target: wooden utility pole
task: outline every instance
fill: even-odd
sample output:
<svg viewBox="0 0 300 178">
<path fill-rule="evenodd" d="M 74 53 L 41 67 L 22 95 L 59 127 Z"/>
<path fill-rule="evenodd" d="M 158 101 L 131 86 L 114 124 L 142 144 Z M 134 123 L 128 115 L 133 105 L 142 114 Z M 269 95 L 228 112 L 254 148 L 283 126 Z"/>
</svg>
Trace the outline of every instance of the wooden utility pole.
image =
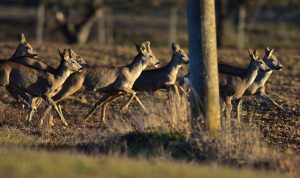
<svg viewBox="0 0 300 178">
<path fill-rule="evenodd" d="M 195 108 L 201 105 L 199 102 L 202 101 L 204 108 L 203 114 L 204 116 L 204 122 L 207 129 L 210 133 L 214 133 L 220 129 L 219 83 L 218 80 L 217 57 L 216 35 L 215 14 L 215 3 L 211 0 L 187 0 L 188 16 L 189 43 L 190 65 L 190 78 L 193 90 L 196 92 L 191 97 L 192 105 L 192 119 L 199 123 L 200 112 L 199 114 L 200 109 Z M 200 97 L 200 100 L 196 99 Z M 196 123 L 192 123 L 193 126 Z"/>
</svg>

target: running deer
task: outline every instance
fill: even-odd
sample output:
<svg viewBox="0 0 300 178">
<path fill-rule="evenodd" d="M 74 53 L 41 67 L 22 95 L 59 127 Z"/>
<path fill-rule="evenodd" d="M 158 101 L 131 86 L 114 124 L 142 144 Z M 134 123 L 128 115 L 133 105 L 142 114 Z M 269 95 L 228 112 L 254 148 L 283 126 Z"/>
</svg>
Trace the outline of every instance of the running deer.
<svg viewBox="0 0 300 178">
<path fill-rule="evenodd" d="M 264 102 L 270 105 L 273 105 L 280 109 L 280 110 L 284 112 L 289 112 L 281 106 L 267 95 L 265 89 L 265 84 L 274 70 L 282 70 L 283 67 L 274 54 L 273 55 L 274 49 L 266 48 L 265 49 L 265 54 L 263 58 L 264 63 L 268 66 L 269 70 L 259 70 L 258 74 L 254 81 L 250 86 L 245 92 L 243 96 L 246 97 L 254 96 L 260 99 Z M 231 75 L 237 76 L 241 76 L 241 74 L 246 70 L 229 65 L 225 64 L 220 65 L 222 66 L 219 65 L 219 72 Z M 237 103 L 237 110 L 238 120 L 240 120 L 241 108 L 242 103 L 242 99 L 239 99 Z"/>
<path fill-rule="evenodd" d="M 56 69 L 42 62 L 38 56 L 38 54 L 34 49 L 31 44 L 27 41 L 23 33 L 19 33 L 18 38 L 19 44 L 14 54 L 8 59 L 14 62 L 18 63 L 40 70 L 54 74 L 56 73 Z M 28 93 L 19 92 L 15 88 L 8 86 L 6 88 L 9 93 L 18 101 L 27 106 L 28 106 L 29 110 L 27 114 L 26 115 L 26 124 L 29 125 L 31 121 L 31 119 L 38 107 L 42 102 L 42 98 L 38 97 L 36 97 L 32 98 L 31 95 L 27 94 Z M 82 57 L 77 54 L 72 50 L 71 49 L 71 54 L 74 60 L 75 59 L 82 67 L 86 67 L 87 65 Z"/>
<path fill-rule="evenodd" d="M 55 69 L 50 66 L 47 65 L 39 60 L 39 58 L 38 54 L 34 49 L 31 44 L 27 41 L 24 34 L 20 33 L 19 35 L 18 33 L 18 41 L 19 43 L 14 53 L 8 60 L 25 65 L 29 67 L 30 67 L 52 73 L 53 74 L 55 73 Z M 35 102 L 35 100 L 30 97 L 31 96 L 26 93 L 21 93 L 17 90 L 9 86 L 5 87 L 10 94 L 10 95 L 14 97 L 16 100 L 30 108 L 31 106 L 30 102 Z"/>
<path fill-rule="evenodd" d="M 98 108 L 98 107 L 102 107 L 102 114 L 101 121 L 105 122 L 105 116 L 106 106 L 112 101 L 126 94 L 130 94 L 131 97 L 128 103 L 134 98 L 135 98 L 143 109 L 146 110 L 142 103 L 131 88 L 135 80 L 146 67 L 152 65 L 157 66 L 159 62 L 154 55 L 150 47 L 150 42 L 144 42 L 139 45 L 137 43 L 136 46 L 138 53 L 133 62 L 127 66 L 119 68 L 104 68 L 98 69 L 94 67 L 88 67 L 84 68 L 82 72 L 79 73 L 77 72 L 71 75 L 66 81 L 63 85 L 61 90 L 53 97 L 54 101 L 57 102 L 61 101 L 74 93 L 82 88 L 85 90 L 89 90 L 101 92 L 106 92 L 106 94 L 96 102 L 91 110 L 84 120 L 87 121 Z M 48 107 L 45 111 L 41 119 L 41 123 L 43 123 L 43 120 L 47 115 L 51 108 L 52 107 Z M 127 104 L 122 108 L 127 108 L 129 104 Z"/>
<path fill-rule="evenodd" d="M 189 58 L 182 48 L 181 50 L 180 45 L 173 43 L 172 44 L 172 52 L 173 52 L 171 60 L 166 66 L 161 68 L 148 70 L 144 70 L 139 77 L 138 77 L 133 86 L 133 90 L 138 91 L 154 91 L 160 89 L 174 89 L 177 95 L 178 95 L 178 88 L 187 95 L 188 95 L 180 86 L 176 85 L 176 80 L 178 72 L 182 65 L 183 64 L 188 64 L 189 62 Z"/>
<path fill-rule="evenodd" d="M 7 60 L 0 61 L 0 86 L 9 86 L 14 88 L 21 93 L 27 93 L 34 97 L 40 97 L 44 99 L 48 105 L 52 105 L 60 117 L 62 124 L 66 126 L 68 125 L 63 116 L 63 115 L 51 97 L 54 95 L 56 89 L 60 87 L 67 78 L 73 73 L 81 70 L 82 66 L 74 60 L 70 49 L 68 50 L 64 50 L 64 52 L 60 53 L 61 57 L 61 62 L 59 66 L 54 75 L 50 73 L 32 68 L 24 65 Z"/>
<path fill-rule="evenodd" d="M 100 106 L 102 108 L 101 117 L 101 121 L 105 123 L 105 114 L 107 105 L 111 102 L 125 95 L 129 94 L 131 96 L 127 103 L 123 108 L 127 108 L 130 102 L 135 98 L 145 112 L 146 110 L 142 103 L 136 95 L 136 91 L 132 90 L 132 86 L 143 70 L 147 68 L 147 66 L 153 66 L 158 67 L 159 62 L 156 58 L 152 52 L 150 48 L 150 42 L 146 42 L 136 46 L 139 53 L 135 58 L 133 62 L 127 66 L 120 68 L 117 72 L 117 76 L 116 80 L 107 87 L 97 91 L 107 91 L 107 93 L 95 103 L 93 107 L 89 112 L 85 119 L 86 122 Z"/>
<path fill-rule="evenodd" d="M 223 101 L 222 105 L 222 112 L 225 108 L 226 110 L 226 118 L 229 119 L 231 118 L 232 103 L 231 103 L 233 99 L 238 100 L 242 97 L 245 92 L 252 84 L 256 78 L 259 70 L 263 70 L 264 71 L 269 70 L 268 66 L 259 58 L 256 50 L 253 51 L 249 49 L 249 53 L 251 60 L 247 68 L 241 75 L 237 76 L 231 76 L 227 75 L 225 76 L 221 75 L 220 80 L 220 96 Z"/>
</svg>

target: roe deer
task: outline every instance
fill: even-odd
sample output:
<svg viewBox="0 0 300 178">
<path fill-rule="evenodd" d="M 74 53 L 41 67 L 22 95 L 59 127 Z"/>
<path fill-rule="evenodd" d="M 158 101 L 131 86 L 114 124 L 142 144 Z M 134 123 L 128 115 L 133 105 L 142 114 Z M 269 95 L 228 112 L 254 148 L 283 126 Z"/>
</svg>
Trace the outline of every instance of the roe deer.
<svg viewBox="0 0 300 178">
<path fill-rule="evenodd" d="M 181 87 L 176 85 L 176 80 L 178 72 L 182 65 L 183 64 L 188 64 L 189 62 L 189 58 L 185 52 L 180 48 L 178 44 L 172 43 L 172 52 L 173 52 L 171 61 L 164 67 L 156 69 L 146 70 L 144 70 L 134 83 L 133 88 L 133 90 L 138 91 L 153 91 L 164 88 L 167 89 L 173 88 L 175 91 L 178 96 L 178 88 L 184 92 L 186 95 L 186 93 Z"/>
<path fill-rule="evenodd" d="M 29 42 L 28 43 L 23 33 L 19 33 L 18 38 L 19 44 L 13 56 L 8 59 L 14 62 L 18 63 L 40 70 L 54 74 L 55 74 L 56 70 L 56 69 L 46 64 L 39 60 L 38 54 L 33 48 Z M 10 86 L 5 87 L 9 93 L 18 101 L 27 106 L 28 106 L 29 110 L 26 116 L 27 125 L 28 124 L 30 124 L 31 119 L 34 113 L 37 109 L 37 107 L 41 104 L 42 100 L 42 98 L 36 97 L 32 98 L 29 94 L 21 92 Z M 87 66 L 86 65 L 85 61 L 78 55 L 72 50 L 71 49 L 72 57 L 83 67 Z"/>
<path fill-rule="evenodd" d="M 23 33 L 19 33 L 21 34 L 18 34 L 18 41 L 19 43 L 14 53 L 8 60 L 26 65 L 35 68 L 49 72 L 54 73 L 55 69 L 49 66 L 38 60 L 39 59 L 38 54 L 33 48 L 30 43 L 28 43 Z M 9 86 L 6 87 L 7 91 L 18 101 L 30 107 L 30 103 L 29 105 L 31 99 L 29 95 L 25 93 L 20 93 L 16 90 L 13 88 Z"/>
<path fill-rule="evenodd" d="M 258 74 L 254 81 L 250 86 L 245 92 L 243 96 L 245 97 L 254 96 L 260 99 L 264 102 L 270 105 L 273 105 L 280 109 L 280 110 L 284 112 L 289 112 L 281 106 L 267 95 L 265 89 L 265 84 L 270 76 L 274 70 L 282 70 L 283 67 L 274 54 L 273 55 L 274 49 L 267 48 L 265 48 L 265 54 L 263 58 L 264 63 L 268 66 L 270 70 L 266 71 L 262 70 L 259 70 Z M 240 76 L 243 71 L 245 71 L 245 69 L 241 69 L 230 65 L 223 65 L 224 67 L 222 71 L 219 70 L 219 72 L 229 74 L 229 75 Z M 239 117 L 241 113 L 242 97 L 241 100 L 238 100 L 237 105 L 237 113 L 238 117 Z"/>
<path fill-rule="evenodd" d="M 20 63 L 27 66 L 41 70 L 52 73 L 54 74 L 56 71 L 56 69 L 52 67 L 47 65 L 41 61 L 39 59 L 38 53 L 34 50 L 30 43 L 28 42 L 27 41 L 23 33 L 19 33 L 21 34 L 18 34 L 18 38 L 19 44 L 15 52 L 9 59 L 15 62 Z"/>
<path fill-rule="evenodd" d="M 155 57 L 150 48 L 150 42 L 144 42 L 139 45 L 135 44 L 138 51 L 138 54 L 130 65 L 124 67 L 118 68 L 101 68 L 89 67 L 84 68 L 82 72 L 77 72 L 71 75 L 66 81 L 63 85 L 61 89 L 53 98 L 55 102 L 61 101 L 82 88 L 85 90 L 89 90 L 101 92 L 109 92 L 98 101 L 85 119 L 86 122 L 89 119 L 99 106 L 102 101 L 103 101 L 105 105 L 101 104 L 102 110 L 102 121 L 104 121 L 105 112 L 106 106 L 111 100 L 105 101 L 112 98 L 116 91 L 120 91 L 132 94 L 132 96 L 136 98 L 140 105 L 144 108 L 142 104 L 139 100 L 135 95 L 135 92 L 131 88 L 133 84 L 136 79 L 140 74 L 140 72 L 150 64 L 158 65 L 159 61 Z M 52 107 L 48 107 L 45 111 L 41 119 L 42 124 L 43 120 L 47 115 L 51 108 Z M 117 97 L 113 97 L 116 99 L 122 96 Z"/>
<path fill-rule="evenodd" d="M 221 75 L 220 80 L 220 95 L 222 100 L 223 98 L 222 108 L 222 112 L 225 108 L 226 109 L 226 118 L 229 119 L 231 118 L 232 103 L 230 102 L 234 99 L 238 100 L 239 99 L 243 96 L 244 92 L 249 88 L 254 81 L 258 74 L 259 69 L 264 70 L 269 70 L 269 69 L 263 61 L 259 58 L 256 50 L 253 51 L 249 49 L 249 53 L 251 60 L 248 66 L 248 67 L 241 75 L 237 76 L 230 76 L 226 75 L 226 76 Z M 224 106 L 225 103 L 225 107 Z"/>
<path fill-rule="evenodd" d="M 118 69 L 116 72 L 117 77 L 111 84 L 104 88 L 97 89 L 97 91 L 105 91 L 109 93 L 107 93 L 95 103 L 93 107 L 86 116 L 85 121 L 87 121 L 100 106 L 102 108 L 101 117 L 101 121 L 105 123 L 105 114 L 107 105 L 118 98 L 128 94 L 131 96 L 126 105 L 121 108 L 127 108 L 130 102 L 135 98 L 142 108 L 146 111 L 146 109 L 142 103 L 136 95 L 136 91 L 132 90 L 132 86 L 143 70 L 147 68 L 147 66 L 153 66 L 158 67 L 159 62 L 154 55 L 150 47 L 150 42 L 145 42 L 140 45 L 135 44 L 138 51 L 138 54 L 132 63 L 124 67 Z"/>
<path fill-rule="evenodd" d="M 61 57 L 61 61 L 60 65 L 56 71 L 55 75 L 48 73 L 44 71 L 38 70 L 28 66 L 13 62 L 9 60 L 0 61 L 0 86 L 8 86 L 12 87 L 16 89 L 22 93 L 27 93 L 34 97 L 42 97 L 46 101 L 47 105 L 52 105 L 60 116 L 62 124 L 67 126 L 68 125 L 64 118 L 62 113 L 58 108 L 55 102 L 51 98 L 58 87 L 62 85 L 62 84 L 67 78 L 71 74 L 82 69 L 82 66 L 76 62 L 71 54 L 71 49 L 68 50 L 64 50 L 63 54 L 60 53 Z"/>
<path fill-rule="evenodd" d="M 31 119 L 39 106 L 42 102 L 42 100 L 43 99 L 35 97 L 37 98 L 32 98 L 29 103 L 30 107 L 29 108 L 28 114 L 26 116 L 26 120 L 28 125 L 30 124 L 31 120 Z M 84 68 L 88 66 L 85 62 L 83 58 L 76 53 L 71 49 L 70 50 L 70 54 L 75 61 Z M 61 90 L 63 86 L 61 85 L 62 86 L 57 86 L 57 89 L 54 90 L 54 94 L 51 96 L 54 96 L 57 92 Z M 77 72 L 75 73 L 79 73 L 83 70 L 81 69 L 81 70 Z M 58 104 L 59 109 L 61 109 L 59 105 Z M 58 69 L 60 67 L 59 65 Z"/>
</svg>

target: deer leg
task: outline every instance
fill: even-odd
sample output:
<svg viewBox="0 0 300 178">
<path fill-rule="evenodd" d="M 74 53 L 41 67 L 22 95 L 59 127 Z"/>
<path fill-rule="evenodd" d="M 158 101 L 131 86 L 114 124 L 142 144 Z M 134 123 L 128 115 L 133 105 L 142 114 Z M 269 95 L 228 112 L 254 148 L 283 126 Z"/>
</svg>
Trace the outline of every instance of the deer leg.
<svg viewBox="0 0 300 178">
<path fill-rule="evenodd" d="M 180 97 L 177 85 L 172 85 L 172 87 L 174 90 L 177 97 L 177 98 L 181 98 Z"/>
<path fill-rule="evenodd" d="M 35 113 L 37 110 L 37 109 L 40 105 L 42 103 L 42 99 L 40 98 L 32 98 L 30 105 L 29 115 L 28 113 L 26 116 L 28 120 L 27 121 L 29 125 L 32 121 L 32 118 Z"/>
<path fill-rule="evenodd" d="M 42 116 L 40 120 L 40 124 L 42 127 L 44 120 L 49 113 L 52 108 L 52 106 L 50 105 L 48 105 L 45 111 L 44 111 Z"/>
<path fill-rule="evenodd" d="M 189 96 L 189 95 L 181 86 L 177 86 L 182 93 L 184 93 L 188 98 Z"/>
<path fill-rule="evenodd" d="M 65 119 L 63 115 L 60 111 L 58 107 L 55 102 L 54 102 L 50 96 L 46 98 L 48 99 L 47 100 L 49 103 L 50 104 L 54 107 L 55 111 L 57 112 L 60 118 L 62 123 L 64 126 L 68 126 L 68 124 Z"/>
<path fill-rule="evenodd" d="M 241 119 L 240 117 L 242 113 L 241 106 L 242 108 L 242 99 L 238 99 L 237 102 L 237 120 L 239 124 Z"/>
<path fill-rule="evenodd" d="M 132 93 L 134 94 L 129 94 L 132 96 L 130 98 L 125 105 L 121 107 L 121 110 L 127 110 L 130 104 L 135 97 L 136 95 L 136 93 Z"/>
<path fill-rule="evenodd" d="M 54 122 L 53 114 L 50 113 L 49 117 L 49 121 L 48 122 L 49 126 L 53 127 L 55 125 Z"/>
<path fill-rule="evenodd" d="M 48 122 L 49 126 L 53 127 L 55 125 L 54 118 L 53 114 L 51 112 L 49 113 Z M 57 104 L 58 108 L 61 113 L 63 113 L 62 110 L 61 105 Z"/>
<path fill-rule="evenodd" d="M 88 113 L 84 119 L 84 123 L 85 122 L 91 118 L 91 117 L 98 109 L 102 104 L 103 102 L 107 100 L 113 96 L 111 93 L 108 93 L 106 94 L 96 102 L 92 108 Z"/>
<path fill-rule="evenodd" d="M 106 123 L 105 117 L 106 113 L 106 110 L 109 103 L 115 100 L 123 95 L 124 94 L 119 94 L 118 92 L 118 94 L 110 96 L 107 100 L 103 101 L 101 105 L 102 108 L 101 113 L 101 121 L 102 123 Z"/>
<path fill-rule="evenodd" d="M 231 104 L 232 97 L 226 97 L 226 117 L 227 119 L 231 119 L 231 114 L 232 106 L 232 102 Z"/>
<path fill-rule="evenodd" d="M 136 97 L 136 92 L 130 89 L 128 89 L 124 91 L 130 94 L 131 94 L 131 98 L 130 99 L 126 104 L 126 105 L 122 107 L 122 109 L 124 108 L 128 108 L 128 107 L 132 101 L 133 98 L 135 98 L 138 103 L 142 108 L 144 111 L 144 112 L 148 113 L 147 109 L 145 107 L 141 101 L 138 97 L 137 95 Z"/>
<path fill-rule="evenodd" d="M 259 98 L 264 102 L 270 105 L 273 105 L 280 109 L 282 111 L 288 113 L 286 112 L 290 112 L 289 111 L 285 109 L 272 99 L 265 94 L 258 93 L 256 96 Z"/>
</svg>

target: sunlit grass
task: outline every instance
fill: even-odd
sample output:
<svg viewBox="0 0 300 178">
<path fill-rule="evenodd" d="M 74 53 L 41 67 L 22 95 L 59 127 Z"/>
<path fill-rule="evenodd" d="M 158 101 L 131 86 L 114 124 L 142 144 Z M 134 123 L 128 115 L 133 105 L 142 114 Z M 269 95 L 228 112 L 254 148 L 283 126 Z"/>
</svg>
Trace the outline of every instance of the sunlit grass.
<svg viewBox="0 0 300 178">
<path fill-rule="evenodd" d="M 125 177 L 143 177 L 148 178 L 170 177 L 174 178 L 179 177 L 210 177 L 215 178 L 219 177 L 230 178 L 235 177 L 252 178 L 254 177 L 259 178 L 270 177 L 274 178 L 285 177 L 285 175 L 268 172 L 255 171 L 249 170 L 239 170 L 215 166 L 216 165 L 204 166 L 189 163 L 164 161 L 153 159 L 151 160 L 122 158 L 114 156 L 107 157 L 105 156 L 84 156 L 65 152 L 51 153 L 41 151 L 35 152 L 27 150 L 21 150 L 17 149 L 9 150 L 1 148 L 0 151 L 0 177 L 12 177 L 16 178 L 25 177 L 29 177 L 33 178 L 38 177 L 50 178 L 55 177 L 62 177 L 66 178 L 70 177 L 74 178 L 79 177 L 110 177 L 114 178 Z"/>
</svg>

